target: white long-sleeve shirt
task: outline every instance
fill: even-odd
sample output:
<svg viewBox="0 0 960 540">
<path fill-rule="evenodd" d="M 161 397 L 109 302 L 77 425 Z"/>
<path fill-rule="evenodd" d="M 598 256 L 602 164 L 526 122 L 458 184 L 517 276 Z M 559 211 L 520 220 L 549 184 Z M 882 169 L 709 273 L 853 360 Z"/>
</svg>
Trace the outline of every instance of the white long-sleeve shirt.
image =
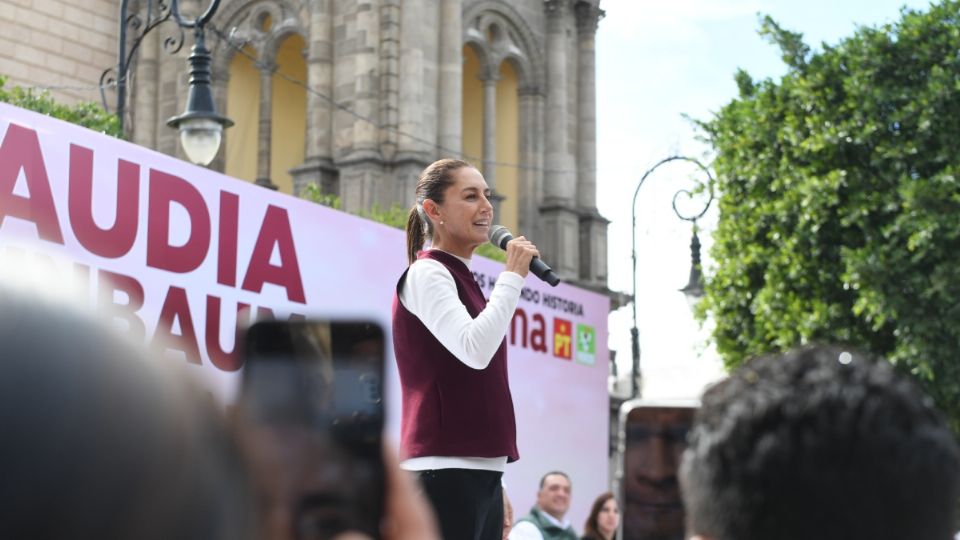
<svg viewBox="0 0 960 540">
<path fill-rule="evenodd" d="M 517 306 L 525 278 L 516 273 L 505 271 L 500 274 L 486 306 L 476 318 L 472 318 L 459 298 L 454 278 L 443 264 L 431 259 L 420 259 L 411 265 L 399 297 L 401 304 L 412 314 L 418 318 L 439 342 L 459 360 L 469 367 L 479 370 L 486 369 L 503 340 Z M 507 456 L 493 458 L 437 456 L 424 456 L 404 460 L 401 465 L 406 470 L 422 470 L 456 468 L 504 471 Z M 469 268 L 471 259 L 457 257 Z"/>
</svg>

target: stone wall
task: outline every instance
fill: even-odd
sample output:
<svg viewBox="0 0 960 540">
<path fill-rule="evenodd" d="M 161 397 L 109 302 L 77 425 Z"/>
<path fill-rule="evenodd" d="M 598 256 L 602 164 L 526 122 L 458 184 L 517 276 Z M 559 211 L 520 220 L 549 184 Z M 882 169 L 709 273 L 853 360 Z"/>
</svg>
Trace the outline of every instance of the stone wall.
<svg viewBox="0 0 960 540">
<path fill-rule="evenodd" d="M 86 0 L 79 2 L 68 0 L 2 0 L 0 7 L 0 75 L 8 76 L 8 85 L 71 87 L 51 90 L 53 98 L 69 104 L 79 101 L 101 101 L 99 92 L 95 87 L 103 70 L 117 63 L 118 7 L 120 2 L 108 0 Z"/>
</svg>

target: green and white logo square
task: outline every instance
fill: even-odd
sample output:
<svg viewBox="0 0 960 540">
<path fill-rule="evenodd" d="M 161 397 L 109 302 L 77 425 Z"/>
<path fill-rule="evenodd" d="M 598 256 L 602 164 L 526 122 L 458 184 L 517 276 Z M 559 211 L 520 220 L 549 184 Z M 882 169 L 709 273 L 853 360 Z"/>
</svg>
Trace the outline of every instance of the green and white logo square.
<svg viewBox="0 0 960 540">
<path fill-rule="evenodd" d="M 588 365 L 594 365 L 596 361 L 596 336 L 595 329 L 591 326 L 583 324 L 576 324 L 576 348 L 575 359 L 577 363 Z"/>
</svg>

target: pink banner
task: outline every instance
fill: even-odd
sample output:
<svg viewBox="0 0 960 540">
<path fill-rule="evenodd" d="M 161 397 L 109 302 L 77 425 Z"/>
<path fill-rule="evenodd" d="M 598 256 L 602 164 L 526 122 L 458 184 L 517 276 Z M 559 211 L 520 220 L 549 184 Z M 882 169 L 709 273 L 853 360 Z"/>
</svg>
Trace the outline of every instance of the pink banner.
<svg viewBox="0 0 960 540">
<path fill-rule="evenodd" d="M 396 281 L 406 265 L 404 232 L 269 190 L 49 117 L 0 104 L 0 257 L 20 253 L 56 268 L 58 278 L 80 284 L 88 292 L 92 310 L 113 320 L 143 344 L 165 339 L 170 353 L 189 365 L 217 397 L 227 404 L 234 399 L 241 365 L 234 353 L 238 318 L 253 315 L 367 317 L 381 322 L 389 332 L 391 302 Z M 579 531 L 595 496 L 608 488 L 608 470 L 607 317 L 610 301 L 604 296 L 563 284 L 553 289 L 530 276 L 508 335 L 511 386 L 518 418 L 520 461 L 507 467 L 506 481 L 518 518 L 533 505 L 540 475 L 554 469 L 566 471 L 573 481 L 574 497 L 569 517 Z M 399 390 L 393 358 L 388 360 L 388 436 L 396 440 L 399 432 Z M 503 265 L 477 256 L 472 267 L 480 286 L 488 293 Z"/>
</svg>

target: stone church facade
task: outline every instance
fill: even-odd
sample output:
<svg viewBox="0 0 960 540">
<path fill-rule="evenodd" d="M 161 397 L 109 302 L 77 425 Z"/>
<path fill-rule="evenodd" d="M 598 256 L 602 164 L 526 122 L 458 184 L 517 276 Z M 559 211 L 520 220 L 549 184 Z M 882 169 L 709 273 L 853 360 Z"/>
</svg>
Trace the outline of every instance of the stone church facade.
<svg viewBox="0 0 960 540">
<path fill-rule="evenodd" d="M 235 177 L 297 195 L 314 184 L 323 193 L 338 196 L 347 211 L 412 205 L 417 173 L 439 157 L 462 157 L 478 166 L 496 195 L 498 221 L 536 241 L 544 257 L 564 279 L 599 291 L 607 288 L 607 222 L 596 209 L 595 37 L 602 14 L 597 0 L 223 0 L 206 33 L 213 56 L 212 77 L 218 109 L 237 124 L 224 132 L 224 145 L 211 167 Z M 11 16 L 0 15 L 0 35 L 7 29 L 24 34 L 18 45 L 37 43 L 33 62 L 72 61 L 78 66 L 58 67 L 63 86 L 97 83 L 86 63 L 103 62 L 102 69 L 117 61 L 108 51 L 116 46 L 119 1 L 101 0 L 28 2 L 9 0 L 21 4 Z M 186 55 L 193 39 L 188 34 L 179 53 L 169 55 L 164 45 L 178 34 L 172 23 L 158 26 L 141 43 L 128 80 L 130 91 L 125 125 L 132 142 L 183 158 L 176 132 L 165 126 L 165 120 L 182 112 L 187 88 Z M 0 53 L 0 74 L 8 73 L 13 84 L 50 85 L 50 70 L 34 70 L 20 59 Z M 93 19 L 87 28 L 53 28 L 72 17 Z M 198 13 L 209 1 L 180 0 L 183 13 Z M 99 99 L 67 88 L 56 96 L 67 99 Z M 48 50 L 44 34 L 60 39 L 60 56 Z M 148 2 L 130 1 L 131 12 Z M 28 33 L 20 19 L 30 15 Z"/>
</svg>

